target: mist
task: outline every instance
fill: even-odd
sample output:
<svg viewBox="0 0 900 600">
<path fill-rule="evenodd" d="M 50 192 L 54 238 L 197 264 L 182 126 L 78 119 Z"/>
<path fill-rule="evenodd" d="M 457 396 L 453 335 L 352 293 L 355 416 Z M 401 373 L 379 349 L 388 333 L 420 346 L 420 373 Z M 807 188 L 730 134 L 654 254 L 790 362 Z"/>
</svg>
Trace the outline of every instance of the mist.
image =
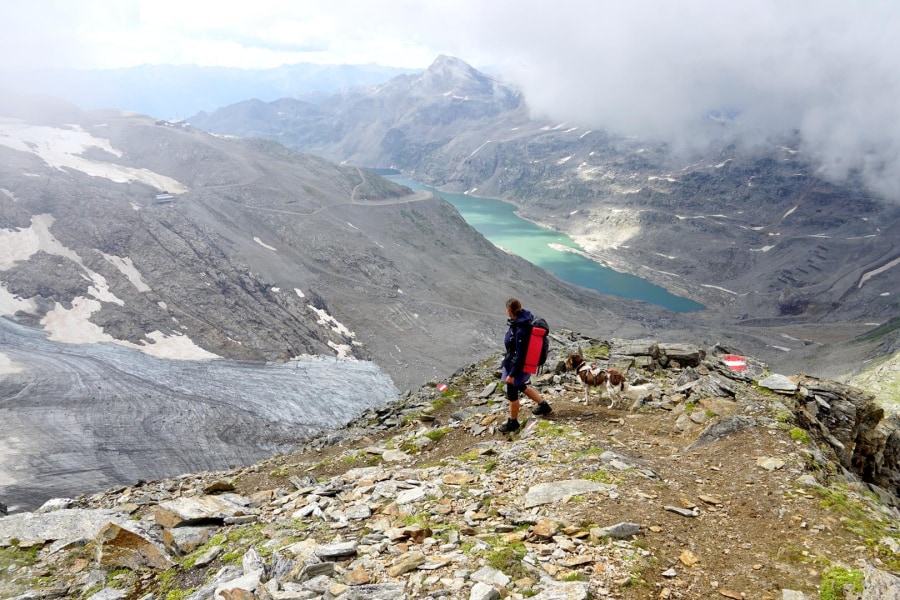
<svg viewBox="0 0 900 600">
<path fill-rule="evenodd" d="M 468 22 L 463 40 L 453 44 L 463 59 L 467 52 L 497 59 L 504 76 L 520 86 L 536 116 L 660 140 L 682 149 L 700 149 L 709 145 L 736 142 L 756 147 L 798 132 L 804 156 L 820 167 L 820 174 L 839 181 L 855 170 L 872 190 L 895 200 L 900 196 L 900 33 L 900 4 L 888 2 L 782 2 L 771 0 L 738 3 L 696 0 L 686 4 L 644 1 L 626 3 L 539 2 L 491 3 L 479 23 Z"/>
<path fill-rule="evenodd" d="M 251 6 L 227 9 L 206 0 L 192 3 L 88 0 L 74 8 L 42 1 L 5 8 L 0 24 L 0 71 L 46 68 L 111 68 L 167 64 L 267 68 L 306 61 L 323 65 L 374 63 L 393 67 L 424 68 L 440 54 L 455 56 L 520 86 L 535 116 L 667 142 L 672 148 L 690 150 L 737 142 L 748 147 L 770 147 L 790 136 L 823 176 L 839 180 L 858 173 L 875 193 L 900 199 L 900 3 L 893 0 L 733 0 L 692 0 L 686 3 L 645 0 L 628 2 L 568 0 L 431 0 L 426 3 L 403 0 L 389 3 L 259 0 Z"/>
</svg>

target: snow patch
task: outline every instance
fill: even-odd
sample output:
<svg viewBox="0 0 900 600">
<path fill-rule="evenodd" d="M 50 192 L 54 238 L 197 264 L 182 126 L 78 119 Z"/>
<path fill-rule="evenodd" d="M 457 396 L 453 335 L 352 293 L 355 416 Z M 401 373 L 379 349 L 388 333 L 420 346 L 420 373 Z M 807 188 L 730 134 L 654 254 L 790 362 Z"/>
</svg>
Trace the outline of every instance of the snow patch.
<svg viewBox="0 0 900 600">
<path fill-rule="evenodd" d="M 299 289 L 298 288 L 294 288 L 295 293 L 297 294 L 299 298 L 305 298 L 305 296 L 303 292 Z"/>
<path fill-rule="evenodd" d="M 116 304 L 120 306 L 124 306 L 124 301 L 115 296 L 110 290 L 105 278 L 98 273 L 90 271 L 90 280 L 93 281 L 95 285 L 88 288 L 88 293 L 96 299 L 100 301 L 108 302 Z"/>
<path fill-rule="evenodd" d="M 0 316 L 13 315 L 20 311 L 32 314 L 37 311 L 37 305 L 35 301 L 31 299 L 22 299 L 9 292 L 4 285 L 0 282 Z"/>
<path fill-rule="evenodd" d="M 349 338 L 355 338 L 355 334 L 329 314 L 323 309 L 319 309 L 309 303 L 308 308 L 309 308 L 318 315 L 319 319 L 317 321 L 318 324 L 331 328 L 334 332 Z"/>
<path fill-rule="evenodd" d="M 344 344 L 338 344 L 328 340 L 327 345 L 335 350 L 337 358 L 341 359 L 345 359 L 352 358 L 350 354 L 352 350 L 351 346 Z"/>
<path fill-rule="evenodd" d="M 0 194 L 7 197 L 13 201 L 13 202 L 17 202 L 18 200 L 14 194 L 10 191 L 4 188 L 0 188 Z"/>
<path fill-rule="evenodd" d="M 109 291 L 109 287 L 104 277 L 86 267 L 81 259 L 75 252 L 59 243 L 50 233 L 49 228 L 53 222 L 53 217 L 47 214 L 33 216 L 31 224 L 27 229 L 9 230 L 0 230 L 0 271 L 9 269 L 17 262 L 26 260 L 39 251 L 69 259 L 79 265 L 86 273 L 85 278 L 93 282 L 94 286 L 89 287 L 89 294 L 99 300 L 110 302 L 123 306 L 124 302 Z"/>
<path fill-rule="evenodd" d="M 750 249 L 751 252 L 767 252 L 769 251 L 775 247 L 774 245 L 769 245 L 758 249 Z"/>
<path fill-rule="evenodd" d="M 100 301 L 77 296 L 72 302 L 72 309 L 67 309 L 57 302 L 53 310 L 49 311 L 40 322 L 49 335 L 49 340 L 65 343 L 77 344 L 111 342 L 115 344 L 116 340 L 111 336 L 103 332 L 102 328 L 88 320 L 93 314 L 101 309 Z"/>
<path fill-rule="evenodd" d="M 561 165 L 569 161 L 572 157 L 571 154 L 570 156 L 565 157 L 557 161 L 556 165 Z"/>
<path fill-rule="evenodd" d="M 157 330 L 145 335 L 152 343 L 145 342 L 141 344 L 118 340 L 103 332 L 102 328 L 89 321 L 90 316 L 102 308 L 99 301 L 82 297 L 78 297 L 73 300 L 71 309 L 65 309 L 59 302 L 40 322 L 49 334 L 49 340 L 68 344 L 111 343 L 136 349 L 155 357 L 182 360 L 206 360 L 220 357 L 199 347 L 187 336 L 176 334 L 168 336 Z"/>
<path fill-rule="evenodd" d="M 111 146 L 109 140 L 97 138 L 74 124 L 67 129 L 28 124 L 17 119 L 0 118 L 0 144 L 18 151 L 37 155 L 49 166 L 59 169 L 69 168 L 91 176 L 104 178 L 117 183 L 140 182 L 171 193 L 182 193 L 187 191 L 186 187 L 176 180 L 147 169 L 139 169 L 112 163 L 87 159 L 80 155 L 89 148 L 97 148 L 118 158 L 122 158 L 122 153 Z"/>
<path fill-rule="evenodd" d="M 474 156 L 478 151 L 488 144 L 491 143 L 491 140 L 487 140 L 474 150 L 469 156 L 470 157 Z"/>
<path fill-rule="evenodd" d="M 858 288 L 861 288 L 865 282 L 871 278 L 884 272 L 900 264 L 900 257 L 890 262 L 877 269 L 864 273 L 860 279 L 858 286 Z"/>
<path fill-rule="evenodd" d="M 215 359 L 220 357 L 199 347 L 188 336 L 177 334 L 168 336 L 159 331 L 155 331 L 145 335 L 154 342 L 150 344 L 145 342 L 143 346 L 136 346 L 141 352 L 160 358 L 179 360 L 206 360 Z"/>
<path fill-rule="evenodd" d="M 784 219 L 790 215 L 797 210 L 798 206 L 795 205 L 794 207 L 790 209 L 783 215 L 782 219 Z"/>
<path fill-rule="evenodd" d="M 712 285 L 706 284 L 700 284 L 701 286 L 702 287 L 714 289 L 728 293 L 734 295 L 739 295 L 738 293 L 719 286 Z"/>
<path fill-rule="evenodd" d="M 20 372 L 24 369 L 22 366 L 14 362 L 4 353 L 0 352 L 0 376 L 8 374 L 12 374 Z"/>
<path fill-rule="evenodd" d="M 150 287 L 142 281 L 141 275 L 134 266 L 132 260 L 128 257 L 121 258 L 103 253 L 104 259 L 114 265 L 132 284 L 139 292 L 146 292 L 151 291 Z"/>
<path fill-rule="evenodd" d="M 277 249 L 264 243 L 259 237 L 253 237 L 253 241 L 257 243 L 259 245 L 268 250 L 275 252 L 277 252 Z"/>
</svg>

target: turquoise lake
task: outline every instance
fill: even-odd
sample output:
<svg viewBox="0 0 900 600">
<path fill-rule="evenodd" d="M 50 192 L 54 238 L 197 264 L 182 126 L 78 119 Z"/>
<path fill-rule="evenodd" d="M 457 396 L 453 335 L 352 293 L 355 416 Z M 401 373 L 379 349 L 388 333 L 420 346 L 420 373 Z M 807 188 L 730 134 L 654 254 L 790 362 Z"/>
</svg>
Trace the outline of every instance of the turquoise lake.
<svg viewBox="0 0 900 600">
<path fill-rule="evenodd" d="M 703 305 L 688 299 L 672 294 L 665 289 L 640 278 L 613 270 L 576 253 L 553 249 L 551 244 L 584 252 L 582 248 L 565 235 L 542 227 L 515 215 L 515 206 L 502 201 L 440 191 L 407 179 L 391 177 L 391 180 L 416 190 L 428 190 L 450 202 L 470 225 L 495 245 L 515 254 L 536 265 L 554 274 L 562 280 L 606 294 L 643 301 L 663 307 L 674 312 L 689 312 L 704 309 Z"/>
</svg>

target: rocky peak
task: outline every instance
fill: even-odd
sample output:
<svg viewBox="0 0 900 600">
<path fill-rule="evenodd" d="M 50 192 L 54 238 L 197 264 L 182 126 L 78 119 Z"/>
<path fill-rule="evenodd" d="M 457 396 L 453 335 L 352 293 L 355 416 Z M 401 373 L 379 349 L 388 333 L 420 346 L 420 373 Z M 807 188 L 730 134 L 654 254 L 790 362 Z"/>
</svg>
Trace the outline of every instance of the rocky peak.
<svg viewBox="0 0 900 600">
<path fill-rule="evenodd" d="M 422 96 L 432 97 L 436 96 L 459 100 L 502 101 L 508 102 L 518 97 L 518 92 L 510 86 L 479 72 L 467 63 L 457 58 L 441 55 L 420 75 L 407 77 L 410 92 Z"/>
</svg>

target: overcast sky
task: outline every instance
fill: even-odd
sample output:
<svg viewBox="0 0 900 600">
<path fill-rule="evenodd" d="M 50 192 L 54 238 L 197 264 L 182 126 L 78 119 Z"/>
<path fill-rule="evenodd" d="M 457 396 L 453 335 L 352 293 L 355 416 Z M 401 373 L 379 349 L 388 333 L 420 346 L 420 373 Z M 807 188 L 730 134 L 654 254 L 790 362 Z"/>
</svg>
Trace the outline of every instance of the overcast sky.
<svg viewBox="0 0 900 600">
<path fill-rule="evenodd" d="M 26 2 L 3 1 L 0 10 L 0 70 L 45 67 L 109 68 L 148 64 L 187 64 L 266 68 L 295 62 L 374 64 L 424 69 L 441 53 L 459 57 L 477 67 L 490 67 L 522 87 L 530 105 L 541 115 L 594 127 L 606 126 L 624 133 L 649 134 L 683 144 L 693 140 L 709 111 L 721 110 L 737 117 L 729 127 L 758 139 L 793 127 L 802 131 L 806 147 L 836 176 L 858 166 L 883 192 L 896 194 L 900 173 L 900 1 L 832 0 L 613 0 L 258 0 L 235 2 L 228 0 L 33 0 Z"/>
</svg>

